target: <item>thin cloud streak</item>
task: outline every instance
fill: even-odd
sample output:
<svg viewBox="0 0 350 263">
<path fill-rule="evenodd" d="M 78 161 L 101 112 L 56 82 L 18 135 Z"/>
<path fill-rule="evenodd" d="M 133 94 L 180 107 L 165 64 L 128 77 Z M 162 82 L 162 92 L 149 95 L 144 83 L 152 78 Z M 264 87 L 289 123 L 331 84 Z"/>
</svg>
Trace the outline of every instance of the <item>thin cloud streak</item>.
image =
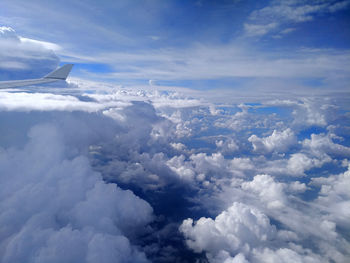
<svg viewBox="0 0 350 263">
<path fill-rule="evenodd" d="M 261 9 L 252 12 L 249 17 L 249 23 L 245 25 L 245 32 L 247 37 L 266 35 L 272 31 L 283 32 L 283 26 L 289 23 L 302 23 L 314 20 L 318 16 L 328 13 L 331 14 L 344 9 L 348 7 L 350 3 L 348 0 L 344 1 L 311 1 L 294 0 L 290 1 L 273 1 L 265 7 Z"/>
<path fill-rule="evenodd" d="M 74 60 L 89 63 L 101 63 L 106 64 L 115 69 L 117 72 L 103 74 L 104 78 L 129 79 L 183 80 L 210 79 L 214 79 L 235 77 L 254 78 L 268 77 L 281 78 L 320 78 L 327 79 L 335 76 L 346 78 L 350 75 L 350 50 L 340 51 L 327 49 L 323 50 L 302 49 L 292 54 L 283 51 L 279 52 L 263 53 L 243 49 L 239 47 L 225 46 L 219 46 L 211 47 L 199 45 L 185 50 L 170 49 L 166 49 L 158 51 L 148 51 L 136 53 L 114 52 L 107 53 L 90 56 L 71 53 L 60 53 Z"/>
</svg>

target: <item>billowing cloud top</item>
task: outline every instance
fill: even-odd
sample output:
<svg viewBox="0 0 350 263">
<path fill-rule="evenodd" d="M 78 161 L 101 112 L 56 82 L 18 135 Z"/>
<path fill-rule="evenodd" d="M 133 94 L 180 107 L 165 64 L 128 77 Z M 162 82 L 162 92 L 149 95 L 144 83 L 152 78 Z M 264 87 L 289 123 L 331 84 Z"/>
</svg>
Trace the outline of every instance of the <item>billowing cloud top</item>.
<svg viewBox="0 0 350 263">
<path fill-rule="evenodd" d="M 0 80 L 9 80 L 29 78 L 36 78 L 41 77 L 52 70 L 58 65 L 59 61 L 58 57 L 50 50 L 39 44 L 34 42 L 27 42 L 20 39 L 12 28 L 1 26 L 0 31 Z"/>
</svg>

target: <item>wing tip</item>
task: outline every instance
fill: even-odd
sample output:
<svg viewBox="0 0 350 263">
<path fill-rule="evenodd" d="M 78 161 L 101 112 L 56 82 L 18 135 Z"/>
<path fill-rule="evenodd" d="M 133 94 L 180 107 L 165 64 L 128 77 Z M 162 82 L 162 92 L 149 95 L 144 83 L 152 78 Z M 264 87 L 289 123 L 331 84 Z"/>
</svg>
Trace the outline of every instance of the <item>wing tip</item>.
<svg viewBox="0 0 350 263">
<path fill-rule="evenodd" d="M 74 65 L 75 64 L 66 64 L 61 67 L 55 70 L 44 77 L 46 79 L 51 79 L 66 80 L 71 70 Z"/>
</svg>

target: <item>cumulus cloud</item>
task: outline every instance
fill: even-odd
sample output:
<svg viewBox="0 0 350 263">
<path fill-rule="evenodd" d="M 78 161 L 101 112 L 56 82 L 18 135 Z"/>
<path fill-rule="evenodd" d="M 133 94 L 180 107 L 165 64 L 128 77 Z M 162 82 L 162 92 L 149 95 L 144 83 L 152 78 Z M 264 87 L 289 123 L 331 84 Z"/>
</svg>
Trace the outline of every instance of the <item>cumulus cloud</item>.
<svg viewBox="0 0 350 263">
<path fill-rule="evenodd" d="M 295 153 L 294 155 L 293 153 L 287 163 L 287 169 L 288 173 L 293 175 L 300 176 L 305 176 L 304 172 L 311 169 L 312 168 L 316 167 L 320 167 L 326 163 L 332 161 L 332 160 L 329 156 L 324 154 L 319 158 L 314 158 L 307 155 L 303 153 Z"/>
<path fill-rule="evenodd" d="M 1 26 L 0 29 L 0 70 L 0 79 L 5 80 L 41 77 L 57 67 L 59 60 L 57 56 L 53 52 L 42 45 L 32 41 L 22 41 L 17 35 L 13 28 Z"/>
<path fill-rule="evenodd" d="M 229 154 L 239 150 L 239 147 L 235 140 L 231 138 L 223 139 L 219 138 L 219 139 L 215 141 L 215 143 L 218 149 L 219 149 L 225 154 Z"/>
<path fill-rule="evenodd" d="M 331 260 L 345 263 L 350 254 L 350 246 L 341 231 L 337 231 L 336 227 L 348 227 L 344 220 L 347 216 L 348 195 L 341 195 L 347 186 L 348 171 L 340 176 L 339 181 L 335 178 L 322 180 L 322 177 L 312 181 L 314 185 L 324 185 L 318 199 L 314 202 L 302 203 L 295 194 L 305 191 L 306 185 L 299 182 L 291 184 L 278 182 L 272 177 L 268 175 L 256 175 L 253 180 L 225 187 L 230 190 L 222 195 L 226 202 L 234 201 L 226 210 L 222 212 L 214 219 L 202 217 L 196 221 L 189 219 L 184 220 L 180 228 L 186 239 L 186 244 L 195 251 L 200 252 L 205 251 L 210 262 L 232 262 L 229 260 L 246 260 L 250 262 L 288 262 L 291 256 L 299 262 L 327 262 Z M 332 207 L 339 203 L 338 212 L 333 212 Z M 340 183 L 330 189 L 329 184 L 334 185 L 335 179 Z M 313 246 L 308 242 L 313 239 Z"/>
<path fill-rule="evenodd" d="M 255 250 L 252 262 L 292 262 L 305 262 L 311 263 L 322 262 L 322 258 L 316 255 L 304 255 L 305 251 L 301 251 L 302 253 L 298 253 L 291 249 L 287 248 L 282 248 L 275 251 L 271 249 L 267 248 L 264 249 L 259 251 L 260 250 Z"/>
<path fill-rule="evenodd" d="M 321 187 L 320 194 L 317 199 L 316 202 L 324 207 L 324 209 L 328 211 L 330 219 L 335 221 L 342 227 L 347 228 L 348 230 L 349 226 L 347 221 L 350 215 L 349 213 L 350 203 L 350 195 L 348 190 L 350 186 L 350 165 L 345 172 L 338 175 L 333 175 L 326 178 L 319 177 L 317 178 L 313 178 L 310 184 L 316 186 Z"/>
<path fill-rule="evenodd" d="M 235 260 L 237 261 L 244 258 L 240 253 L 248 254 L 252 246 L 253 247 L 258 246 L 274 238 L 276 234 L 276 228 L 270 224 L 268 217 L 255 208 L 251 208 L 241 203 L 233 203 L 233 205 L 217 216 L 214 220 L 210 218 L 201 218 L 194 223 L 192 219 L 186 219 L 180 227 L 180 231 L 183 232 L 187 239 L 186 244 L 197 252 L 206 251 L 209 261 L 217 262 L 216 257 L 222 257 L 223 251 L 228 252 L 233 258 L 236 254 L 240 254 Z"/>
<path fill-rule="evenodd" d="M 246 205 L 242 203 L 234 202 L 229 208 L 221 213 L 214 219 L 202 217 L 195 222 L 191 219 L 184 220 L 180 230 L 186 238 L 187 245 L 196 251 L 205 251 L 210 262 L 288 262 L 292 258 L 299 262 L 322 262 L 322 258 L 318 255 L 313 253 L 309 250 L 297 245 L 292 242 L 284 243 L 285 238 L 290 241 L 296 236 L 293 232 L 282 230 L 278 230 L 276 226 L 272 224 L 267 216 L 259 210 Z"/>
<path fill-rule="evenodd" d="M 314 154 L 317 155 L 321 155 L 325 153 L 328 154 L 345 157 L 350 157 L 350 147 L 347 147 L 333 142 L 332 138 L 332 134 L 327 135 L 325 134 L 311 134 L 311 138 L 309 139 L 305 139 L 302 143 L 305 148 L 309 150 Z"/>
<path fill-rule="evenodd" d="M 252 143 L 254 151 L 261 152 L 273 152 L 271 151 L 283 152 L 287 151 L 290 146 L 292 146 L 297 143 L 296 137 L 293 132 L 290 128 L 287 129 L 281 132 L 274 130 L 272 134 L 270 136 L 262 138 L 257 137 L 256 135 L 253 135 L 247 139 Z"/>
<path fill-rule="evenodd" d="M 148 262 L 143 252 L 130 243 L 130 238 L 152 220 L 152 209 L 148 203 L 135 196 L 132 192 L 122 190 L 114 184 L 108 184 L 103 181 L 101 175 L 93 171 L 87 158 L 81 155 L 67 156 L 68 148 L 73 146 L 66 145 L 60 128 L 52 124 L 33 126 L 28 134 L 29 140 L 22 149 L 14 148 L 0 148 L 0 166 L 2 181 L 0 193 L 1 197 L 1 210 L 0 214 L 1 228 L 1 254 L 2 262 L 18 262 L 30 259 L 30 262 L 53 262 L 60 261 L 93 262 L 97 260 L 104 262 Z"/>
<path fill-rule="evenodd" d="M 284 192 L 285 184 L 275 182 L 271 176 L 263 174 L 264 175 L 256 175 L 253 180 L 249 182 L 245 182 L 242 184 L 242 188 L 247 191 L 250 191 L 254 193 L 258 194 L 259 198 L 260 198 L 266 202 L 268 207 L 275 209 L 281 208 L 285 205 L 286 201 L 286 196 L 285 198 Z"/>
<path fill-rule="evenodd" d="M 331 102 L 330 102 L 328 98 L 324 99 L 315 97 L 310 97 L 299 100 L 281 100 L 277 99 L 263 103 L 267 106 L 273 106 L 290 108 L 292 111 L 293 121 L 293 125 L 295 129 L 299 129 L 301 127 L 305 127 L 305 125 L 312 126 L 316 126 L 325 127 L 334 117 L 336 115 L 337 105 Z"/>
</svg>

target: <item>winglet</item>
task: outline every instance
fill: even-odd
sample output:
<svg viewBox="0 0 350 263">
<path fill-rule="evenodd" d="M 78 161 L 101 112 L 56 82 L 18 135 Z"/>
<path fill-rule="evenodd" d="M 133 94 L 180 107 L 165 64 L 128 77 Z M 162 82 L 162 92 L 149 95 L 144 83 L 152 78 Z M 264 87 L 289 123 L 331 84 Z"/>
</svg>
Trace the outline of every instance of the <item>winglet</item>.
<svg viewBox="0 0 350 263">
<path fill-rule="evenodd" d="M 45 79 L 49 79 L 66 80 L 73 66 L 73 64 L 67 64 L 50 73 L 43 78 Z"/>
</svg>

